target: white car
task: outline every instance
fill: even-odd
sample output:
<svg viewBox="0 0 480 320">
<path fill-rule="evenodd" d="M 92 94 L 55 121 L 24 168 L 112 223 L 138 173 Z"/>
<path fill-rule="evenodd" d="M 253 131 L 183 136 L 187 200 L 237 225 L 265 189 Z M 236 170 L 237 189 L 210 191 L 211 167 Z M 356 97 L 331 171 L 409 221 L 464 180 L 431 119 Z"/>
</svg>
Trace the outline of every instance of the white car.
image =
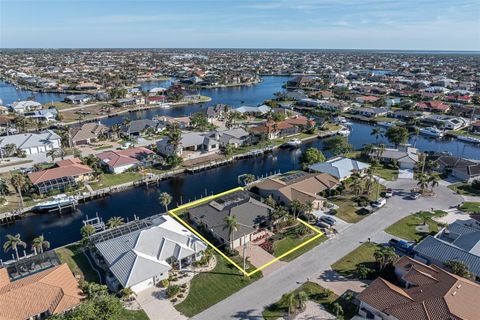
<svg viewBox="0 0 480 320">
<path fill-rule="evenodd" d="M 371 206 L 375 208 L 379 208 L 383 207 L 386 203 L 386 199 L 384 198 L 380 198 L 375 201 L 371 203 Z"/>
</svg>

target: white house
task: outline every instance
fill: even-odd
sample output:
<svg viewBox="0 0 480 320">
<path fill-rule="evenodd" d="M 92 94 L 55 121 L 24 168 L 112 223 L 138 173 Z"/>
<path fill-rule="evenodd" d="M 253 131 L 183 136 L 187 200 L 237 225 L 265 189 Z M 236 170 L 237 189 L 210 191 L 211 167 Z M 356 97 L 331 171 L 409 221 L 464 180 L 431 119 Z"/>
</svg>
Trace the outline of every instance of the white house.
<svg viewBox="0 0 480 320">
<path fill-rule="evenodd" d="M 128 232 L 129 223 L 115 229 L 122 230 L 129 233 L 118 232 L 119 236 L 115 237 L 110 230 L 95 234 L 92 240 L 99 252 L 104 258 L 115 279 L 109 281 L 110 288 L 118 288 L 117 282 L 124 288 L 130 288 L 137 293 L 154 286 L 164 279 L 168 279 L 170 270 L 174 267 L 181 270 L 196 260 L 200 258 L 207 245 L 187 229 L 168 215 L 163 215 L 145 220 L 145 227 L 132 232 Z M 131 224 L 137 224 L 142 221 L 135 221 Z"/>
<path fill-rule="evenodd" d="M 38 102 L 34 101 L 16 101 L 9 105 L 9 108 L 14 112 L 23 114 L 24 112 L 33 111 L 39 109 L 41 109 L 42 105 Z"/>
<path fill-rule="evenodd" d="M 32 154 L 45 153 L 52 149 L 57 149 L 61 147 L 61 137 L 49 129 L 39 133 L 25 133 L 7 136 L 0 137 L 0 149 L 2 152 L 6 145 L 13 144 L 15 145 L 17 149 L 20 149 L 25 151 L 27 155 Z"/>
<path fill-rule="evenodd" d="M 341 181 L 346 179 L 350 177 L 355 171 L 362 173 L 366 169 L 370 167 L 370 165 L 359 161 L 348 158 L 336 157 L 325 162 L 313 164 L 308 167 L 310 171 L 318 172 L 327 173 L 337 178 Z"/>
</svg>

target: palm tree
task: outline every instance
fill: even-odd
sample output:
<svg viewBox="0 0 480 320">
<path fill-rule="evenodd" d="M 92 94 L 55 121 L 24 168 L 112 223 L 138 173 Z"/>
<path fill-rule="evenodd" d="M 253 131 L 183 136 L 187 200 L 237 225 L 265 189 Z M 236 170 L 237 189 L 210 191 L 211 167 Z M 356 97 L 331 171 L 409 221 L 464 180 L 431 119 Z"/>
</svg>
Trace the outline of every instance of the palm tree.
<svg viewBox="0 0 480 320">
<path fill-rule="evenodd" d="M 308 295 L 305 291 L 301 291 L 296 293 L 297 308 L 301 310 L 303 310 L 305 307 L 306 306 L 305 303 L 308 299 Z"/>
<path fill-rule="evenodd" d="M 295 311 L 296 307 L 296 303 L 295 294 L 294 292 L 289 292 L 285 297 L 286 303 L 287 301 L 288 309 L 288 314 L 293 314 Z"/>
<path fill-rule="evenodd" d="M 234 240 L 234 234 L 237 230 L 238 232 L 238 226 L 237 217 L 234 215 L 229 216 L 225 217 L 224 221 L 225 225 L 224 224 L 224 229 L 228 229 L 230 233 L 230 240 L 232 244 Z"/>
<path fill-rule="evenodd" d="M 52 158 L 52 161 L 53 163 L 58 154 L 57 150 L 52 148 L 53 149 L 48 150 L 46 154 L 48 156 Z"/>
<path fill-rule="evenodd" d="M 160 203 L 165 207 L 166 212 L 168 212 L 168 206 L 171 202 L 172 200 L 172 196 L 169 194 L 165 192 L 161 192 L 163 193 L 160 193 L 159 198 L 158 197 Z"/>
<path fill-rule="evenodd" d="M 293 214 L 293 218 L 295 219 L 299 213 L 300 213 L 303 208 L 302 203 L 298 200 L 296 199 L 292 201 L 290 206 Z"/>
<path fill-rule="evenodd" d="M 418 181 L 417 184 L 420 188 L 422 193 L 427 189 L 429 183 L 428 178 L 424 173 L 418 173 L 417 176 L 416 180 Z"/>
<path fill-rule="evenodd" d="M 20 234 L 16 234 L 15 236 L 8 234 L 6 235 L 7 241 L 4 243 L 3 248 L 5 252 L 7 252 L 12 249 L 14 250 L 16 254 L 17 260 L 19 260 L 18 247 L 19 246 L 21 246 L 25 248 L 27 244 L 21 240 L 21 238 Z"/>
<path fill-rule="evenodd" d="M 27 183 L 27 181 L 25 175 L 21 173 L 16 173 L 12 175 L 11 179 L 11 183 L 17 191 L 19 193 L 21 204 L 21 208 L 25 207 L 24 206 L 23 198 L 22 194 L 22 190 L 25 186 Z"/>
<path fill-rule="evenodd" d="M 304 212 L 307 216 L 308 221 L 310 224 L 310 219 L 313 211 L 314 205 L 312 201 L 308 201 L 303 204 L 303 208 Z"/>
<path fill-rule="evenodd" d="M 10 144 L 6 144 L 3 149 L 5 156 L 7 157 L 12 156 L 16 149 L 17 148 L 15 144 L 11 143 Z"/>
<path fill-rule="evenodd" d="M 364 176 L 365 182 L 366 193 L 369 194 L 373 185 L 374 185 L 374 178 L 373 171 L 371 167 L 369 167 L 366 171 L 366 175 Z"/>
<path fill-rule="evenodd" d="M 385 144 L 380 144 L 376 150 L 377 150 L 377 156 L 379 159 L 384 152 L 385 152 L 386 148 Z"/>
<path fill-rule="evenodd" d="M 256 179 L 254 175 L 252 174 L 245 174 L 243 177 L 243 182 L 246 186 L 247 185 L 255 181 Z"/>
<path fill-rule="evenodd" d="M 383 132 L 381 128 L 379 127 L 374 127 L 371 132 L 372 133 L 370 134 L 374 136 L 376 140 L 376 144 L 378 144 L 378 139 L 381 137 L 383 137 Z"/>
<path fill-rule="evenodd" d="M 124 219 L 121 217 L 111 217 L 107 222 L 108 227 L 110 228 L 114 228 L 124 224 Z"/>
<path fill-rule="evenodd" d="M 334 302 L 332 306 L 332 310 L 336 317 L 339 318 L 343 317 L 344 311 L 342 306 L 337 302 Z"/>
<path fill-rule="evenodd" d="M 43 253 L 44 251 L 44 249 L 49 249 L 50 247 L 50 242 L 45 240 L 43 235 L 41 235 L 33 239 L 32 243 L 32 247 L 37 254 L 39 253 Z"/>
<path fill-rule="evenodd" d="M 376 262 L 380 265 L 380 269 L 383 270 L 390 264 L 391 264 L 395 263 L 398 257 L 393 247 L 379 247 L 379 248 L 375 250 L 374 255 Z"/>
<path fill-rule="evenodd" d="M 169 140 L 168 139 L 169 144 L 173 146 L 174 152 L 175 153 L 177 152 L 178 148 L 181 143 L 181 139 L 182 133 L 177 123 L 172 123 L 167 126 L 166 132 L 166 136 L 167 136 Z"/>
<path fill-rule="evenodd" d="M 361 194 L 363 190 L 363 187 L 361 177 L 357 174 L 352 174 L 351 178 L 350 187 L 354 194 L 357 196 Z"/>
<path fill-rule="evenodd" d="M 434 174 L 428 176 L 428 182 L 430 183 L 431 189 L 432 194 L 433 192 L 434 187 L 438 186 L 439 184 L 439 180 L 440 180 L 438 176 Z"/>
<path fill-rule="evenodd" d="M 121 127 L 119 124 L 113 124 L 111 128 L 112 131 L 117 139 L 120 137 Z"/>
</svg>

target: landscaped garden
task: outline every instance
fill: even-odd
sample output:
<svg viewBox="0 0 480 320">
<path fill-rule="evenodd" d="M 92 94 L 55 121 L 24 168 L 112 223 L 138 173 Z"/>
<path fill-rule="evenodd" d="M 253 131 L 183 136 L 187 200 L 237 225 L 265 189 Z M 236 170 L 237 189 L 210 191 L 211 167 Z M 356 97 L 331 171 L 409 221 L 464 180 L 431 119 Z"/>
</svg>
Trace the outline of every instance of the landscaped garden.
<svg viewBox="0 0 480 320">
<path fill-rule="evenodd" d="M 480 202 L 465 202 L 460 208 L 461 210 L 466 212 L 471 213 L 477 214 L 480 213 Z"/>
<path fill-rule="evenodd" d="M 402 219 L 388 227 L 385 231 L 392 235 L 408 241 L 412 241 L 419 242 L 428 235 L 433 235 L 437 233 L 440 229 L 443 226 L 432 218 L 436 218 L 441 217 L 447 214 L 445 211 L 437 210 L 433 212 L 429 211 L 422 211 L 408 216 Z"/>
<path fill-rule="evenodd" d="M 270 320 L 284 318 L 287 316 L 293 316 L 302 312 L 305 308 L 305 302 L 310 301 L 320 304 L 329 312 L 340 318 L 341 317 L 349 319 L 357 313 L 357 308 L 351 301 L 351 295 L 344 295 L 344 297 L 339 297 L 330 290 L 326 289 L 315 283 L 311 282 L 306 282 L 295 290 L 282 296 L 282 298 L 277 302 L 267 307 L 262 314 L 264 318 Z"/>
</svg>

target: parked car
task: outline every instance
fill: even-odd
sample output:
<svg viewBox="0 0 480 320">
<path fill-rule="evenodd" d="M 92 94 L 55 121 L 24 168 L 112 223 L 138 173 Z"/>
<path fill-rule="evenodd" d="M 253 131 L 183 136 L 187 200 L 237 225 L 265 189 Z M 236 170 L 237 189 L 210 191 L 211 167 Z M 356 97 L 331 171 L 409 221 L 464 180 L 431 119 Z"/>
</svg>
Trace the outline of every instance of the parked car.
<svg viewBox="0 0 480 320">
<path fill-rule="evenodd" d="M 384 197 L 387 198 L 389 198 L 393 196 L 393 189 L 389 188 L 384 192 Z"/>
<path fill-rule="evenodd" d="M 319 221 L 315 224 L 319 227 L 322 228 L 326 228 L 326 229 L 330 228 L 330 225 L 324 222 L 320 221 Z"/>
<path fill-rule="evenodd" d="M 327 223 L 330 227 L 331 226 L 335 225 L 336 221 L 335 219 L 329 216 L 322 216 L 321 218 L 320 216 L 320 221 Z"/>
<path fill-rule="evenodd" d="M 134 145 L 130 142 L 125 142 L 120 148 L 120 149 L 125 150 L 126 150 L 132 147 Z"/>
<path fill-rule="evenodd" d="M 373 207 L 378 209 L 379 208 L 383 207 L 386 203 L 386 199 L 384 198 L 381 198 L 377 199 L 378 200 L 372 202 L 371 205 Z"/>
<path fill-rule="evenodd" d="M 409 196 L 409 199 L 416 200 L 419 198 L 420 198 L 421 194 L 416 192 L 412 192 Z"/>
<path fill-rule="evenodd" d="M 408 254 L 413 253 L 414 251 L 415 242 L 406 242 L 408 241 L 393 239 L 393 238 L 389 240 L 388 244 L 399 251 L 404 252 Z"/>
</svg>

